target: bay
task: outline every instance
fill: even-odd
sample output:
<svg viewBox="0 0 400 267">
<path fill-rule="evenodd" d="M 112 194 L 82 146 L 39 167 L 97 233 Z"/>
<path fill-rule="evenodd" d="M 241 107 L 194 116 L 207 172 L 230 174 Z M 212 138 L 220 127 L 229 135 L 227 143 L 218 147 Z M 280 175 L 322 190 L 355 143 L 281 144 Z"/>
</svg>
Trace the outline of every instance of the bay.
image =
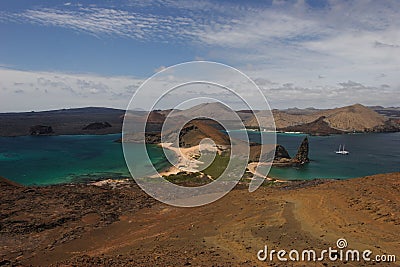
<svg viewBox="0 0 400 267">
<path fill-rule="evenodd" d="M 345 179 L 371 175 L 381 173 L 400 172 L 400 133 L 367 133 L 365 134 L 349 134 L 325 136 L 308 136 L 309 142 L 309 153 L 310 163 L 298 168 L 288 167 L 272 167 L 268 176 L 288 180 L 306 180 L 318 178 L 322 178 Z M 285 147 L 293 158 L 299 146 L 306 135 L 304 134 L 291 134 L 279 133 L 277 136 L 277 142 Z M 345 145 L 346 150 L 350 152 L 347 156 L 334 153 L 339 149 L 339 145 Z M 258 142 L 257 133 L 249 133 L 250 141 Z"/>
<path fill-rule="evenodd" d="M 47 185 L 51 184 L 83 182 L 102 179 L 130 177 L 123 155 L 121 144 L 114 141 L 121 137 L 117 134 L 115 135 L 36 136 L 12 137 L 0 137 L 0 175 L 16 182 L 26 185 Z M 400 171 L 400 133 L 381 133 L 377 134 L 355 134 L 324 136 L 308 136 L 310 148 L 310 163 L 300 168 L 282 168 L 272 167 L 269 176 L 282 179 L 295 180 L 304 180 L 318 178 L 325 178 L 344 179 L 376 174 Z M 284 146 L 293 157 L 305 135 L 301 134 L 281 134 L 277 135 L 278 143 Z M 157 169 L 162 169 L 169 165 L 160 147 L 153 145 L 149 145 L 148 150 L 150 158 Z M 346 146 L 346 150 L 350 151 L 350 155 L 337 155 L 335 152 L 342 143 Z M 138 154 L 135 158 L 135 168 L 144 167 L 145 160 Z M 257 133 L 249 132 L 250 140 L 257 141 Z M 135 144 L 132 144 L 131 153 L 135 153 Z"/>
<path fill-rule="evenodd" d="M 121 143 L 114 142 L 122 136 L 116 133 L 111 135 L 88 135 L 42 136 L 4 137 L 0 137 L 0 175 L 6 178 L 24 185 L 47 185 L 51 184 L 83 182 L 110 178 L 114 179 L 130 177 L 123 155 Z M 149 145 L 147 149 L 154 166 L 161 169 L 169 165 L 166 160 L 161 148 L 155 145 Z M 135 158 L 135 166 L 139 168 L 145 164 L 144 158 L 139 156 Z M 135 151 L 135 144 L 132 144 L 131 151 Z"/>
</svg>

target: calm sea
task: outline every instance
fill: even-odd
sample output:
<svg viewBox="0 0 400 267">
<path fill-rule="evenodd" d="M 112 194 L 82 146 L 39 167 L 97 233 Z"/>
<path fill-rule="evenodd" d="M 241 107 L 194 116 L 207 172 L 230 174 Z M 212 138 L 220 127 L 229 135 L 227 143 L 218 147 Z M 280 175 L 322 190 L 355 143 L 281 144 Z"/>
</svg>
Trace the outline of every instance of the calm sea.
<svg viewBox="0 0 400 267">
<path fill-rule="evenodd" d="M 25 185 L 44 185 L 61 183 L 82 182 L 108 178 L 115 178 L 130 177 L 123 155 L 121 144 L 114 141 L 120 138 L 119 134 L 111 135 L 84 135 L 62 136 L 35 136 L 13 137 L 0 137 L 0 176 L 1 176 Z M 158 168 L 165 168 L 168 164 L 161 148 L 155 145 L 148 145 L 148 151 L 149 155 L 154 165 Z M 141 166 L 142 157 L 137 157 L 135 166 Z M 131 144 L 133 149 L 129 151 L 135 151 L 135 144 Z"/>
<path fill-rule="evenodd" d="M 0 175 L 16 182 L 27 185 L 41 185 L 61 183 L 80 182 L 98 179 L 128 177 L 129 173 L 124 160 L 122 151 L 121 144 L 114 142 L 121 135 L 82 135 L 80 136 L 14 137 L 0 137 Z M 382 173 L 400 171 L 400 133 L 389 133 L 387 134 L 361 134 L 341 135 L 322 137 L 309 136 L 311 163 L 301 168 L 273 168 L 269 175 L 277 178 L 292 179 L 335 178 L 342 179 Z M 278 143 L 283 145 L 289 152 L 293 156 L 305 135 L 278 134 Z M 157 168 L 162 168 L 168 165 L 160 147 L 150 145 L 148 149 L 150 157 Z M 346 156 L 334 154 L 340 144 L 345 144 L 350 154 Z M 141 158 L 138 154 L 136 166 L 141 166 Z M 256 135 L 249 137 L 255 141 Z"/>
<path fill-rule="evenodd" d="M 370 134 L 353 134 L 326 136 L 308 136 L 309 142 L 309 153 L 310 163 L 300 168 L 272 168 L 269 175 L 272 177 L 283 178 L 289 180 L 302 179 L 327 178 L 343 179 L 359 177 L 381 173 L 400 172 L 400 133 L 372 133 Z M 296 154 L 298 147 L 306 135 L 296 134 L 278 134 L 277 142 L 285 147 L 292 157 Z M 339 155 L 334 152 L 339 149 L 339 145 L 345 145 L 345 149 L 350 152 L 348 155 Z"/>
</svg>

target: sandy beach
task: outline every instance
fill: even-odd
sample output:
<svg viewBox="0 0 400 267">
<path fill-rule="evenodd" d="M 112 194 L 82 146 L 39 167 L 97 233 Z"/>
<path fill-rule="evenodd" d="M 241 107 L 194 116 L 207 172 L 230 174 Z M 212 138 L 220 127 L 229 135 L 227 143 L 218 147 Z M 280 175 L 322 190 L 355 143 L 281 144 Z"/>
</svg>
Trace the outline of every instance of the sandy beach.
<svg viewBox="0 0 400 267">
<path fill-rule="evenodd" d="M 267 180 L 270 181 L 278 182 L 283 183 L 288 182 L 285 180 L 283 180 L 270 177 L 262 175 L 261 173 L 257 172 L 257 166 L 270 165 L 270 163 L 264 163 L 254 162 L 250 162 L 247 167 L 249 171 L 250 172 L 254 175 L 261 177 L 262 177 Z"/>
<path fill-rule="evenodd" d="M 176 174 L 183 171 L 186 172 L 199 172 L 199 166 L 204 163 L 196 159 L 201 156 L 201 151 L 206 151 L 216 153 L 220 153 L 217 147 L 211 144 L 207 144 L 203 143 L 201 145 L 197 145 L 187 148 L 179 147 L 181 148 L 176 147 L 171 143 L 160 143 L 159 145 L 165 149 L 171 150 L 175 153 L 176 159 L 176 165 L 170 167 L 164 171 L 160 172 L 160 176 L 167 176 L 172 174 Z"/>
<path fill-rule="evenodd" d="M 177 148 L 171 145 L 173 143 L 160 143 L 159 145 L 164 148 L 172 151 L 175 153 L 177 160 L 176 166 L 172 166 L 165 170 L 159 173 L 162 176 L 166 176 L 176 174 L 180 172 L 198 172 L 199 165 L 204 163 L 195 159 L 200 155 L 200 145 L 195 146 L 188 148 Z M 252 162 L 248 164 L 247 169 L 254 175 L 265 178 L 266 180 L 271 181 L 282 183 L 288 182 L 287 181 L 266 176 L 256 171 L 258 165 L 262 166 L 269 163 Z M 221 151 L 213 145 L 202 144 L 201 149 L 212 152 L 220 153 Z"/>
</svg>

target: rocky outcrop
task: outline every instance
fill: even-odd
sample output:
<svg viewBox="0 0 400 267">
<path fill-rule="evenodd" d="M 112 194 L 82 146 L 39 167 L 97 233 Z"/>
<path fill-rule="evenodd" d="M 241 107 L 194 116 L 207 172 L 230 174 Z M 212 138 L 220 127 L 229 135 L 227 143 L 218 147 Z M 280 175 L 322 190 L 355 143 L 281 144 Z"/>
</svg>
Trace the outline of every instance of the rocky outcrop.
<svg viewBox="0 0 400 267">
<path fill-rule="evenodd" d="M 309 146 L 308 139 L 309 138 L 305 137 L 298 149 L 296 154 L 292 159 L 291 157 L 286 149 L 281 144 L 277 144 L 275 148 L 275 152 L 273 160 L 273 166 L 280 167 L 285 167 L 300 166 L 309 162 L 310 161 L 308 157 L 309 151 Z M 272 155 L 269 153 L 262 155 L 260 160 L 261 149 L 263 145 L 252 143 L 250 145 L 250 151 L 249 162 L 258 162 L 256 161 L 266 162 Z"/>
<path fill-rule="evenodd" d="M 274 160 L 279 160 L 277 161 L 284 159 L 291 159 L 290 155 L 289 154 L 285 148 L 281 145 L 277 144 L 276 146 Z"/>
<path fill-rule="evenodd" d="M 82 130 L 98 130 L 108 128 L 113 126 L 110 123 L 106 122 L 93 122 L 95 123 L 91 123 L 82 128 Z"/>
<path fill-rule="evenodd" d="M 377 126 L 372 129 L 371 132 L 381 132 L 379 133 L 386 132 L 399 132 L 400 130 L 400 119 L 389 118 L 383 125 L 381 125 Z"/>
<path fill-rule="evenodd" d="M 84 234 L 104 227 L 120 220 L 121 213 L 136 212 L 144 208 L 149 208 L 158 202 L 146 194 L 134 183 L 129 180 L 119 183 L 115 183 L 115 186 L 105 184 L 95 185 L 78 184 L 70 185 L 58 185 L 38 187 L 25 187 L 0 177 L 0 203 L 1 207 L 0 222 L 0 240 L 2 240 L 2 248 L 0 252 L 0 266 L 5 265 L 4 260 L 16 259 L 16 261 L 28 258 L 29 253 L 34 250 L 38 253 L 51 250 L 55 247 L 79 238 Z M 16 263 L 9 266 L 33 266 L 29 260 L 26 264 Z M 43 263 L 34 265 L 40 266 L 49 265 Z"/>
<path fill-rule="evenodd" d="M 274 166 L 279 167 L 284 167 L 301 166 L 309 162 L 310 161 L 308 157 L 309 151 L 309 146 L 308 139 L 309 138 L 305 137 L 300 146 L 295 156 L 296 157 L 290 158 L 290 156 L 286 150 L 283 146 L 279 145 L 276 146 L 275 157 L 273 163 Z"/>
<path fill-rule="evenodd" d="M 309 138 L 305 137 L 300 146 L 296 155 L 295 156 L 291 161 L 293 164 L 298 165 L 302 165 L 309 162 L 308 153 L 309 155 L 309 146 L 308 139 Z"/>
<path fill-rule="evenodd" d="M 50 135 L 54 133 L 54 132 L 51 126 L 39 125 L 34 125 L 36 126 L 31 126 L 29 130 L 29 134 L 32 135 L 38 136 L 39 135 Z"/>
<path fill-rule="evenodd" d="M 151 133 L 146 133 L 145 136 L 145 143 L 148 144 L 159 144 L 161 141 L 161 134 L 159 133 L 149 132 Z"/>
</svg>

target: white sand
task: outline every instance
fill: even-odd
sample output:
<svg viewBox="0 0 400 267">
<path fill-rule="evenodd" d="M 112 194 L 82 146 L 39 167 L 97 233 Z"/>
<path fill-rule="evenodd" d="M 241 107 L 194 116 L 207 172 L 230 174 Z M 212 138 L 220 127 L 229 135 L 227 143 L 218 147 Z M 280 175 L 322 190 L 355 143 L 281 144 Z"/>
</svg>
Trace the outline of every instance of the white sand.
<svg viewBox="0 0 400 267">
<path fill-rule="evenodd" d="M 159 145 L 164 148 L 168 149 L 174 152 L 177 158 L 176 166 L 172 166 L 165 171 L 161 172 L 160 175 L 168 175 L 175 174 L 182 171 L 189 172 L 199 172 L 199 165 L 204 163 L 195 159 L 200 156 L 200 146 L 203 151 L 219 152 L 218 148 L 211 144 L 204 144 L 193 146 L 189 148 L 182 148 L 174 147 L 172 143 L 160 143 Z"/>
</svg>

